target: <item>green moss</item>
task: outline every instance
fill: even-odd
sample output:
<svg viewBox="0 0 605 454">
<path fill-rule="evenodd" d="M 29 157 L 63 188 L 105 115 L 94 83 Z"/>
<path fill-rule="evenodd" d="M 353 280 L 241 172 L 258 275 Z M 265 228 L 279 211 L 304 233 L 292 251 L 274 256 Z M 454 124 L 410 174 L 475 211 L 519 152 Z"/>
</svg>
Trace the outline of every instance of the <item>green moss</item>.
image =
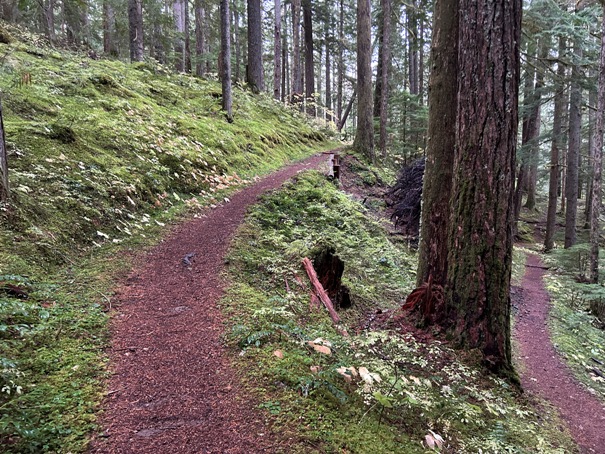
<svg viewBox="0 0 605 454">
<path fill-rule="evenodd" d="M 425 436 L 433 432 L 443 437 L 450 452 L 571 452 L 574 448 L 568 436 L 559 432 L 557 421 L 547 412 L 538 414 L 506 381 L 484 374 L 478 363 L 435 340 L 418 340 L 397 322 L 397 314 L 389 311 L 401 304 L 414 284 L 415 258 L 409 250 L 390 241 L 386 232 L 364 207 L 351 199 L 323 176 L 315 172 L 305 172 L 279 190 L 264 196 L 259 204 L 251 209 L 246 223 L 241 227 L 229 255 L 229 275 L 233 283 L 222 302 L 224 311 L 230 318 L 228 340 L 242 369 L 246 372 L 248 385 L 261 402 L 260 407 L 274 423 L 275 430 L 293 440 L 290 450 L 294 452 L 414 453 L 426 451 Z M 353 307 L 339 312 L 351 336 L 344 337 L 338 333 L 324 309 L 309 309 L 309 282 L 300 264 L 303 257 L 312 257 L 317 249 L 330 246 L 345 263 L 343 280 L 350 290 Z M 366 368 L 371 375 L 370 383 L 357 376 L 348 381 L 337 370 L 342 367 Z M 330 346 L 331 355 L 319 354 L 309 341 Z M 367 330 L 368 321 L 382 318 L 383 329 Z"/>
</svg>

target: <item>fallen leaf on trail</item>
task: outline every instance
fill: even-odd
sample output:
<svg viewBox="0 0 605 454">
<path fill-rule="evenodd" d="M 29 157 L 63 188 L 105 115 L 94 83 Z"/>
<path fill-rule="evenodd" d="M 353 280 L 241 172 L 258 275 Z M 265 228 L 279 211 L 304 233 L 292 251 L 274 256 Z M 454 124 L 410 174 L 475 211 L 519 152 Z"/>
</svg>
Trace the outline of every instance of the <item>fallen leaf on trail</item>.
<svg viewBox="0 0 605 454">
<path fill-rule="evenodd" d="M 275 350 L 273 354 L 280 359 L 282 359 L 284 356 L 283 352 L 280 350 Z"/>
</svg>

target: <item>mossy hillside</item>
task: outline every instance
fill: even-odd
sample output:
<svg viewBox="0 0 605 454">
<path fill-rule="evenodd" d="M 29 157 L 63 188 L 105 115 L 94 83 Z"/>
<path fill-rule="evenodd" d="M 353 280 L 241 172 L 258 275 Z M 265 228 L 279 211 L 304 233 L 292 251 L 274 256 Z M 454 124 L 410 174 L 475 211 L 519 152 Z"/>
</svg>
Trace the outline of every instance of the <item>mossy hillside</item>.
<svg viewBox="0 0 605 454">
<path fill-rule="evenodd" d="M 247 222 L 241 228 L 229 256 L 229 272 L 233 283 L 223 301 L 224 312 L 230 317 L 228 340 L 236 351 L 250 387 L 256 391 L 262 409 L 272 416 L 278 431 L 294 441 L 287 452 L 426 452 L 428 436 L 443 436 L 445 452 L 574 452 L 573 444 L 549 414 L 540 416 L 504 381 L 484 374 L 479 365 L 435 340 L 418 338 L 391 319 L 389 330 L 367 330 L 368 322 L 376 317 L 389 325 L 383 314 L 399 305 L 414 285 L 415 256 L 411 251 L 390 241 L 388 234 L 360 203 L 356 203 L 320 174 L 307 172 L 280 190 L 267 195 L 250 212 Z M 351 290 L 352 308 L 339 311 L 351 335 L 345 338 L 338 333 L 324 309 L 310 310 L 309 282 L 300 264 L 302 258 L 327 245 L 345 262 L 344 282 Z M 330 348 L 330 355 L 318 351 L 317 345 Z"/>
<path fill-rule="evenodd" d="M 14 255 L 18 249 L 26 248 L 29 257 L 44 266 L 43 260 L 60 260 L 60 251 L 108 238 L 96 234 L 98 230 L 114 238 L 122 234 L 116 228 L 132 231 L 135 223 L 131 216 L 174 203 L 180 195 L 197 195 L 218 185 L 217 179 L 236 175 L 245 179 L 278 167 L 288 160 L 302 157 L 321 146 L 325 136 L 309 125 L 300 114 L 284 108 L 268 97 L 255 96 L 237 86 L 234 91 L 234 124 L 227 123 L 221 109 L 220 85 L 215 81 L 174 74 L 152 63 L 126 64 L 118 61 L 94 60 L 84 56 L 37 47 L 16 40 L 9 44 L 0 44 L 0 89 L 3 94 L 5 125 L 10 156 L 11 180 L 15 204 L 11 216 L 12 232 L 1 234 L 10 249 L 3 248 L 2 264 L 8 265 L 7 254 Z M 16 228 L 17 242 L 9 241 Z"/>
<path fill-rule="evenodd" d="M 311 127 L 300 114 L 288 110 L 266 97 L 257 97 L 240 88 L 235 88 L 235 123 L 229 125 L 220 111 L 220 85 L 214 81 L 173 74 L 167 69 L 148 62 L 130 65 L 115 61 L 98 60 L 46 47 L 43 39 L 1 23 L 2 36 L 11 36 L 0 43 L 0 83 L 8 145 L 12 202 L 0 208 L 0 442 L 5 452 L 84 452 L 103 388 L 101 381 L 105 372 L 103 349 L 107 342 L 107 317 L 117 276 L 126 271 L 136 250 L 158 240 L 165 225 L 191 208 L 198 212 L 203 206 L 217 203 L 249 179 L 328 146 L 324 134 Z M 10 293 L 11 285 L 26 292 L 27 300 Z"/>
</svg>

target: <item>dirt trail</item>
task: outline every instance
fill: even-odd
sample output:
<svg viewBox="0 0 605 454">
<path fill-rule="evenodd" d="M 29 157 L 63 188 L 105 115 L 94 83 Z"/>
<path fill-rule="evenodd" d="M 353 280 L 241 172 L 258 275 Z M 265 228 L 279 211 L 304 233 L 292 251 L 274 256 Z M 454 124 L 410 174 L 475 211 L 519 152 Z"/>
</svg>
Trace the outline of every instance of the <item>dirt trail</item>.
<svg viewBox="0 0 605 454">
<path fill-rule="evenodd" d="M 580 446 L 582 453 L 605 453 L 605 404 L 588 392 L 586 388 L 579 384 L 565 364 L 561 361 L 550 340 L 547 318 L 550 306 L 548 294 L 544 287 L 543 278 L 544 272 L 542 263 L 536 254 L 529 254 L 526 266 L 526 271 L 520 288 L 517 288 L 513 300 L 519 309 L 515 327 L 515 336 L 518 342 L 520 359 L 524 364 L 525 370 L 521 377 L 523 388 L 544 397 L 560 410 L 561 415 L 566 420 L 574 438 Z"/>
<path fill-rule="evenodd" d="M 277 187 L 301 170 L 314 167 L 327 158 L 317 155 L 305 161 L 280 170 L 232 197 L 230 202 L 207 213 L 205 217 L 188 222 L 180 226 L 165 240 L 147 254 L 142 266 L 132 272 L 119 292 L 112 324 L 112 345 L 110 356 L 112 374 L 101 420 L 102 433 L 92 441 L 91 453 L 172 453 L 255 453 L 280 450 L 280 446 L 253 402 L 242 392 L 236 372 L 231 366 L 220 337 L 223 331 L 221 315 L 216 303 L 221 297 L 224 284 L 220 278 L 225 253 L 232 235 L 243 219 L 247 208 L 264 191 Z M 191 253 L 195 254 L 189 267 L 186 259 Z"/>
</svg>

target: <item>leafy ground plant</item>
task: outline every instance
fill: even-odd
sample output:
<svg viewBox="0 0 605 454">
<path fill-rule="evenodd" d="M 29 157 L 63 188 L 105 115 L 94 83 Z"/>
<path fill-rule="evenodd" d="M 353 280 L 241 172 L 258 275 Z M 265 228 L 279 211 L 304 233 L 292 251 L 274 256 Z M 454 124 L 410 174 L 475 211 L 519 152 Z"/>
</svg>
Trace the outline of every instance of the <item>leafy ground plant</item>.
<svg viewBox="0 0 605 454">
<path fill-rule="evenodd" d="M 473 354 L 461 355 L 430 335 L 418 333 L 396 310 L 414 285 L 415 256 L 413 252 L 391 241 L 387 232 L 365 207 L 342 192 L 335 183 L 314 172 L 306 172 L 280 190 L 267 195 L 251 210 L 246 224 L 242 226 L 229 255 L 229 274 L 233 283 L 223 301 L 225 313 L 230 317 L 228 343 L 239 353 L 238 362 L 248 373 L 248 385 L 257 392 L 260 407 L 271 415 L 279 431 L 290 441 L 289 452 L 424 452 L 427 448 L 448 452 L 574 452 L 573 444 L 549 415 L 538 415 L 507 382 L 482 373 Z M 351 307 L 339 311 L 350 335 L 340 335 L 325 312 L 310 305 L 310 285 L 300 263 L 303 257 L 317 257 L 317 251 L 329 248 L 345 263 L 343 282 L 350 291 Z"/>
</svg>

